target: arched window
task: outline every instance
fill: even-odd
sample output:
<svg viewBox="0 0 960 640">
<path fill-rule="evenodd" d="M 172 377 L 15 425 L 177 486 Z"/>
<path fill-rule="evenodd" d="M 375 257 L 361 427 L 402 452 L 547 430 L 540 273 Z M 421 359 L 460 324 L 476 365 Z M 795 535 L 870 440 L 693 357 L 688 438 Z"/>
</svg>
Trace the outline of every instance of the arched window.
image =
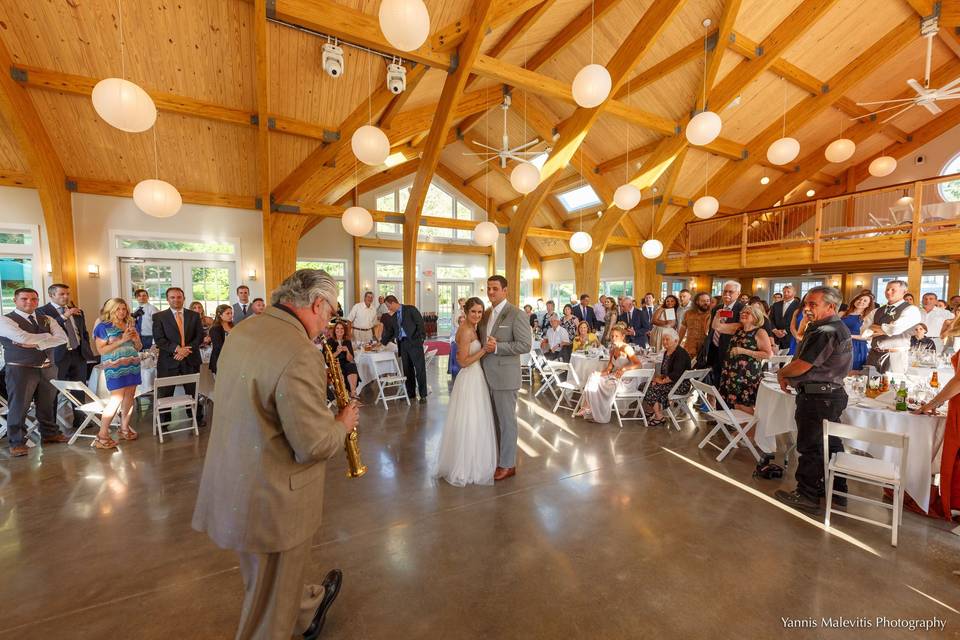
<svg viewBox="0 0 960 640">
<path fill-rule="evenodd" d="M 938 186 L 940 197 L 946 202 L 955 202 L 960 201 L 960 179 L 940 183 Z M 960 173 L 960 152 L 951 159 L 946 164 L 939 175 L 947 175 Z"/>
</svg>

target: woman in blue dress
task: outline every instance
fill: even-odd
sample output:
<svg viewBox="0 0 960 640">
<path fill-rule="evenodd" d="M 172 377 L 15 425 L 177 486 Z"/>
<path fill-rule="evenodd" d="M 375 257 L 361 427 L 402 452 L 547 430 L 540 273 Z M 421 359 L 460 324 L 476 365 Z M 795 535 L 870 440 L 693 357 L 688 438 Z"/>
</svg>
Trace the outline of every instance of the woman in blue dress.
<svg viewBox="0 0 960 640">
<path fill-rule="evenodd" d="M 100 430 L 94 442 L 95 447 L 101 449 L 114 449 L 118 444 L 110 436 L 110 426 L 117 411 L 121 411 L 121 423 L 119 435 L 123 440 L 135 440 L 139 436 L 130 425 L 133 411 L 136 387 L 141 384 L 140 358 L 139 353 L 143 345 L 130 314 L 128 304 L 121 298 L 111 298 L 104 303 L 100 313 L 100 320 L 93 332 L 97 349 L 100 355 L 107 388 L 111 395 L 106 407 L 101 416 Z"/>
<path fill-rule="evenodd" d="M 790 323 L 791 337 L 789 352 L 790 355 L 795 355 L 797 351 L 797 347 L 803 336 L 807 323 L 806 315 L 804 312 L 806 299 L 806 295 L 804 295 Z"/>
<path fill-rule="evenodd" d="M 873 295 L 869 293 L 861 293 L 852 299 L 847 309 L 842 316 L 842 320 L 849 330 L 853 339 L 853 359 L 851 367 L 851 371 L 860 371 L 865 365 L 868 353 L 868 347 L 867 340 L 861 336 L 861 331 L 866 321 L 873 313 L 875 309 L 875 304 Z"/>
</svg>

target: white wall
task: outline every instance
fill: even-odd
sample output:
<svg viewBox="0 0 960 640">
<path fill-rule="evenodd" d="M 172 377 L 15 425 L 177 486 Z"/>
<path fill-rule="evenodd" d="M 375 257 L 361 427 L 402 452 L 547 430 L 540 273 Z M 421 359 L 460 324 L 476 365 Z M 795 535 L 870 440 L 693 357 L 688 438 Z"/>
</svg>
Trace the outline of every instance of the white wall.
<svg viewBox="0 0 960 640">
<path fill-rule="evenodd" d="M 897 169 L 889 175 L 882 178 L 870 177 L 856 186 L 858 190 L 868 189 L 928 178 L 939 175 L 946 163 L 954 157 L 960 150 L 960 126 L 957 126 L 910 154 L 898 160 Z M 916 159 L 921 156 L 925 159 L 922 165 L 916 164 Z"/>
<path fill-rule="evenodd" d="M 615 250 L 605 252 L 600 269 L 600 280 L 615 279 L 624 279 L 633 281 L 635 277 L 631 255 L 629 250 Z M 549 295 L 551 283 L 568 281 L 574 283 L 575 277 L 572 259 L 566 258 L 555 260 L 550 260 L 542 262 L 544 295 Z M 596 292 L 577 292 L 581 293 L 588 293 L 595 297 Z"/>
</svg>

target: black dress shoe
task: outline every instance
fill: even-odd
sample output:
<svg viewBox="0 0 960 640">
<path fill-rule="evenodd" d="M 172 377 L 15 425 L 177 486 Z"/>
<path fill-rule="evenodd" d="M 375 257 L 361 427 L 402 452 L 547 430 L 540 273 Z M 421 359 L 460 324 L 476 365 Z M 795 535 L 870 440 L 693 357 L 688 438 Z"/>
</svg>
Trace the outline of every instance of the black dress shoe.
<svg viewBox="0 0 960 640">
<path fill-rule="evenodd" d="M 307 640 L 317 640 L 323 628 L 326 616 L 331 606 L 337 597 L 342 583 L 342 572 L 338 569 L 334 569 L 329 572 L 322 583 L 325 589 L 325 594 L 318 607 L 311 624 L 302 636 Z"/>
<path fill-rule="evenodd" d="M 842 496 L 840 495 L 834 494 L 832 498 L 832 503 L 834 507 L 848 507 L 848 500 L 846 496 Z"/>
<path fill-rule="evenodd" d="M 820 513 L 821 509 L 819 500 L 815 500 L 808 497 L 796 490 L 789 492 L 782 490 L 775 491 L 774 497 L 780 502 L 795 509 L 812 515 L 816 515 Z"/>
<path fill-rule="evenodd" d="M 418 401 L 421 404 L 426 404 L 427 402 L 427 398 L 425 397 L 420 397 Z"/>
</svg>

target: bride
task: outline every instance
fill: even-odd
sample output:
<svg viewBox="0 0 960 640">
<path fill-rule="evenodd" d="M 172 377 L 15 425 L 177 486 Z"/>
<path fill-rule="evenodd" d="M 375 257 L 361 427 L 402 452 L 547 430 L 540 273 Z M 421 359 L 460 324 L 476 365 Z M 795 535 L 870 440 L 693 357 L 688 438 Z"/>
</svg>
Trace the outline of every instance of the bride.
<svg viewBox="0 0 960 640">
<path fill-rule="evenodd" d="M 465 318 L 456 333 L 457 361 L 461 368 L 456 378 L 450 398 L 450 403 L 440 441 L 438 458 L 433 476 L 443 478 L 452 485 L 461 486 L 468 484 L 494 484 L 493 477 L 497 461 L 497 448 L 493 415 L 489 392 L 480 361 L 484 353 L 478 338 L 477 328 L 484 311 L 483 304 L 479 298 L 471 297 L 464 305 Z"/>
</svg>

